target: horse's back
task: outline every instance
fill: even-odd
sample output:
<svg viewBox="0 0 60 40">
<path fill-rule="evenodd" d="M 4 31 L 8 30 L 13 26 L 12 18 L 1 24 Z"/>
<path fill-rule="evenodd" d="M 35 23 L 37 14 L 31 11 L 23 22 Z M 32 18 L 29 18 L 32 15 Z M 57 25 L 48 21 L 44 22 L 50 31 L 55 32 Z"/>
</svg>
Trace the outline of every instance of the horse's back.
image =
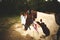
<svg viewBox="0 0 60 40">
<path fill-rule="evenodd" d="M 53 35 L 51 34 L 56 34 L 59 27 L 56 22 L 55 19 L 55 14 L 49 14 L 41 12 L 37 12 L 37 19 L 36 17 L 35 21 L 39 21 L 39 23 L 41 18 L 42 20 L 45 24 L 46 24 L 48 29 L 50 30 L 50 34 Z"/>
</svg>

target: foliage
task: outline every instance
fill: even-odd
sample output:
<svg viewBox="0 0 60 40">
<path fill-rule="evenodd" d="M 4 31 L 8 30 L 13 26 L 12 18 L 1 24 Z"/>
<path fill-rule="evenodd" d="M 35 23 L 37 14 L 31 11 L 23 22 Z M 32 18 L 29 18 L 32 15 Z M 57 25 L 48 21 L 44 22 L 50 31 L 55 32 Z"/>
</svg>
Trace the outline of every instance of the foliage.
<svg viewBox="0 0 60 40">
<path fill-rule="evenodd" d="M 34 9 L 39 11 L 53 11 L 56 12 L 57 11 L 58 13 L 59 9 L 60 9 L 60 6 L 57 7 L 55 7 L 56 5 L 60 5 L 60 3 L 57 2 L 57 0 L 53 0 L 53 1 L 48 0 L 47 2 L 45 0 L 31 0 L 28 2 L 27 0 L 4 0 L 0 3 L 1 5 L 0 5 L 0 9 L 1 10 L 0 13 L 2 13 L 2 16 L 4 14 L 12 15 L 13 14 L 14 15 L 14 14 L 19 14 L 21 11 L 25 11 L 26 9 Z M 56 10 L 57 8 L 58 10 Z M 52 10 L 52 9 L 54 9 Z M 54 7 L 53 6 L 54 6 Z M 28 8 L 29 7 L 29 8 Z"/>
</svg>

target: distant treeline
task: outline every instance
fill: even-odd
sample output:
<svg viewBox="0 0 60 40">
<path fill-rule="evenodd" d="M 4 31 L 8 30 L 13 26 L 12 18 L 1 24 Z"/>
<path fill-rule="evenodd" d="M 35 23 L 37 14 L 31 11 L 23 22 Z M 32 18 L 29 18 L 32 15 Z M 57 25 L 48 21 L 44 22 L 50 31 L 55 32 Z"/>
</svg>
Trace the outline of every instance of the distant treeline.
<svg viewBox="0 0 60 40">
<path fill-rule="evenodd" d="M 2 2 L 0 2 L 0 15 L 4 15 L 2 16 L 7 15 L 16 15 L 20 13 L 21 11 L 25 11 L 27 9 L 33 9 L 39 11 L 43 11 L 44 12 L 46 11 L 51 12 L 60 13 L 59 9 L 60 11 L 60 3 L 58 2 L 56 1 L 58 0 L 52 1 L 47 1 L 47 2 L 43 0 L 29 0 L 31 1 L 23 0 L 2 0 Z"/>
</svg>

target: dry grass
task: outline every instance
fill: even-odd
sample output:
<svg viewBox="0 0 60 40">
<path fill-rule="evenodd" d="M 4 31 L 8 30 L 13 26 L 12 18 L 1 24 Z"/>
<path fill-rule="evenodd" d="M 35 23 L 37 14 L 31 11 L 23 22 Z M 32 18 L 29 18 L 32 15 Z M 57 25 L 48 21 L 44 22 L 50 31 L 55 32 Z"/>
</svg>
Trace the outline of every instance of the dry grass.
<svg viewBox="0 0 60 40">
<path fill-rule="evenodd" d="M 5 17 L 0 19 L 0 40 L 36 40 L 34 38 L 28 35 L 24 36 L 23 36 L 18 32 L 13 29 L 17 28 L 15 27 L 17 23 L 19 25 L 18 28 L 22 26 L 20 23 L 20 17 L 18 16 L 15 17 Z"/>
</svg>

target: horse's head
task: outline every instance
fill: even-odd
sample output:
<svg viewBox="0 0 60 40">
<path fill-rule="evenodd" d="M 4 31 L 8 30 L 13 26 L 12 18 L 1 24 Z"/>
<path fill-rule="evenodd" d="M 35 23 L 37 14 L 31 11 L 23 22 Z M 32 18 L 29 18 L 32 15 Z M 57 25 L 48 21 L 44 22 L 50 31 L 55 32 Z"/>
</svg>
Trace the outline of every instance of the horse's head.
<svg viewBox="0 0 60 40">
<path fill-rule="evenodd" d="M 28 28 L 33 22 L 37 16 L 37 15 L 36 11 L 33 11 L 32 9 L 31 14 L 27 14 L 27 17 L 25 25 L 26 31 Z"/>
</svg>

